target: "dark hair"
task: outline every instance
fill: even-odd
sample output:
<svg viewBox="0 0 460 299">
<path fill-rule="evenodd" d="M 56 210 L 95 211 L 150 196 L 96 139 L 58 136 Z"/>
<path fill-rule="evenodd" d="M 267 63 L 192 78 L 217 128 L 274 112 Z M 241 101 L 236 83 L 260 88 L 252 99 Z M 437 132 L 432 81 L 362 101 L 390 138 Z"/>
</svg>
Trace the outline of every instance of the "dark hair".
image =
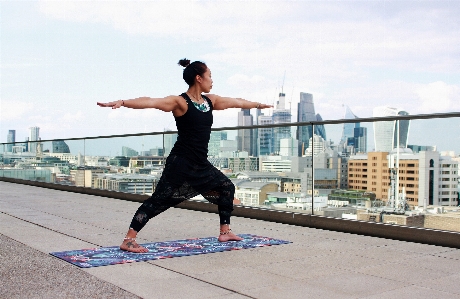
<svg viewBox="0 0 460 299">
<path fill-rule="evenodd" d="M 179 61 L 178 64 L 184 67 L 183 76 L 184 81 L 190 86 L 194 86 L 195 80 L 196 75 L 203 76 L 207 69 L 207 65 L 205 63 L 198 61 L 196 61 L 192 63 L 191 64 L 189 59 L 184 58 Z"/>
</svg>

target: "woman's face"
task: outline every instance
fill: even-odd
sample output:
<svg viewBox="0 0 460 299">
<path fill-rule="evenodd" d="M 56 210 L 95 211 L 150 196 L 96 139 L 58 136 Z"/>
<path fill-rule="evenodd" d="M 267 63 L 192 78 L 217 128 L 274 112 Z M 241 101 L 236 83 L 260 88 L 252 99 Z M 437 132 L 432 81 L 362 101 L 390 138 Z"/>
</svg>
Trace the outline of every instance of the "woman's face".
<svg viewBox="0 0 460 299">
<path fill-rule="evenodd" d="M 203 92 L 208 93 L 209 93 L 212 88 L 213 81 L 211 76 L 211 72 L 209 68 L 207 68 L 206 72 L 202 75 L 204 76 L 199 76 L 197 77 L 197 81 L 200 85 Z"/>
</svg>

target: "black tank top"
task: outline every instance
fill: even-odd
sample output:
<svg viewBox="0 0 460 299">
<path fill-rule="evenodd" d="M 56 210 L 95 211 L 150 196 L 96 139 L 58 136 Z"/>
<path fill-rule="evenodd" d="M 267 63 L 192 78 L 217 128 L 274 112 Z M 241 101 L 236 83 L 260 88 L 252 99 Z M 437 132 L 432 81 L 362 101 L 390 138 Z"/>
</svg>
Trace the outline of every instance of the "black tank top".
<svg viewBox="0 0 460 299">
<path fill-rule="evenodd" d="M 177 155 L 185 158 L 193 162 L 202 164 L 207 162 L 208 146 L 211 131 L 211 127 L 213 123 L 213 117 L 212 113 L 213 107 L 210 99 L 203 95 L 202 96 L 204 100 L 208 102 L 210 109 L 206 112 L 199 111 L 185 92 L 180 95 L 187 101 L 188 108 L 185 114 L 179 117 L 175 117 L 176 124 L 178 132 L 178 137 L 176 143 L 171 151 L 170 155 Z"/>
</svg>

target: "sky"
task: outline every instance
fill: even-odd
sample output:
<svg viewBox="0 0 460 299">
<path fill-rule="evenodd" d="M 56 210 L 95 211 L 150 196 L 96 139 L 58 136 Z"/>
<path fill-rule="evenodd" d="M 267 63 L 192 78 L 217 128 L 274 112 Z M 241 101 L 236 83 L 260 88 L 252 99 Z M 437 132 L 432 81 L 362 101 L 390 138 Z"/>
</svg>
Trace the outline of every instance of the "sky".
<svg viewBox="0 0 460 299">
<path fill-rule="evenodd" d="M 346 105 L 359 117 L 371 117 L 373 108 L 382 105 L 400 108 L 412 114 L 460 112 L 460 1 L 381 1 L 377 0 L 357 1 L 168 1 L 0 1 L 0 79 L 1 113 L 0 142 L 6 142 L 8 130 L 16 129 L 16 141 L 23 141 L 28 135 L 28 127 L 40 126 L 40 137 L 45 140 L 63 138 L 151 132 L 176 129 L 172 115 L 157 110 L 111 109 L 98 107 L 96 103 L 144 96 L 159 97 L 186 92 L 187 86 L 182 78 L 183 68 L 176 64 L 180 58 L 204 61 L 211 70 L 214 82 L 212 93 L 271 104 L 277 99 L 279 92 L 284 92 L 295 117 L 300 91 L 313 94 L 315 109 L 325 120 L 343 119 Z M 236 126 L 238 108 L 215 112 L 214 127 Z M 460 152 L 460 137 L 455 137 L 452 150 L 447 143 L 443 148 Z M 443 124 L 456 131 L 460 131 L 460 120 Z M 417 131 L 411 136 L 424 135 Z"/>
</svg>

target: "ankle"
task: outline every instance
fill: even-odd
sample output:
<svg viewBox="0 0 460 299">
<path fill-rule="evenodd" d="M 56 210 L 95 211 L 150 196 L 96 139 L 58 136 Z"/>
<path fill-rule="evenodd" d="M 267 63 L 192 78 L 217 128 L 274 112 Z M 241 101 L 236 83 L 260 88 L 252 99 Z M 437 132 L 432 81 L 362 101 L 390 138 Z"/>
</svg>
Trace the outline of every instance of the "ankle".
<svg viewBox="0 0 460 299">
<path fill-rule="evenodd" d="M 229 229 L 225 231 L 220 231 L 220 235 L 226 235 L 232 233 L 232 231 L 233 230 Z"/>
<path fill-rule="evenodd" d="M 230 225 L 228 224 L 221 224 L 220 227 L 220 235 L 226 235 L 232 232 L 230 228 Z"/>
<path fill-rule="evenodd" d="M 128 239 L 136 239 L 137 235 L 137 231 L 133 230 L 135 229 L 130 228 L 125 236 L 125 240 Z"/>
</svg>

